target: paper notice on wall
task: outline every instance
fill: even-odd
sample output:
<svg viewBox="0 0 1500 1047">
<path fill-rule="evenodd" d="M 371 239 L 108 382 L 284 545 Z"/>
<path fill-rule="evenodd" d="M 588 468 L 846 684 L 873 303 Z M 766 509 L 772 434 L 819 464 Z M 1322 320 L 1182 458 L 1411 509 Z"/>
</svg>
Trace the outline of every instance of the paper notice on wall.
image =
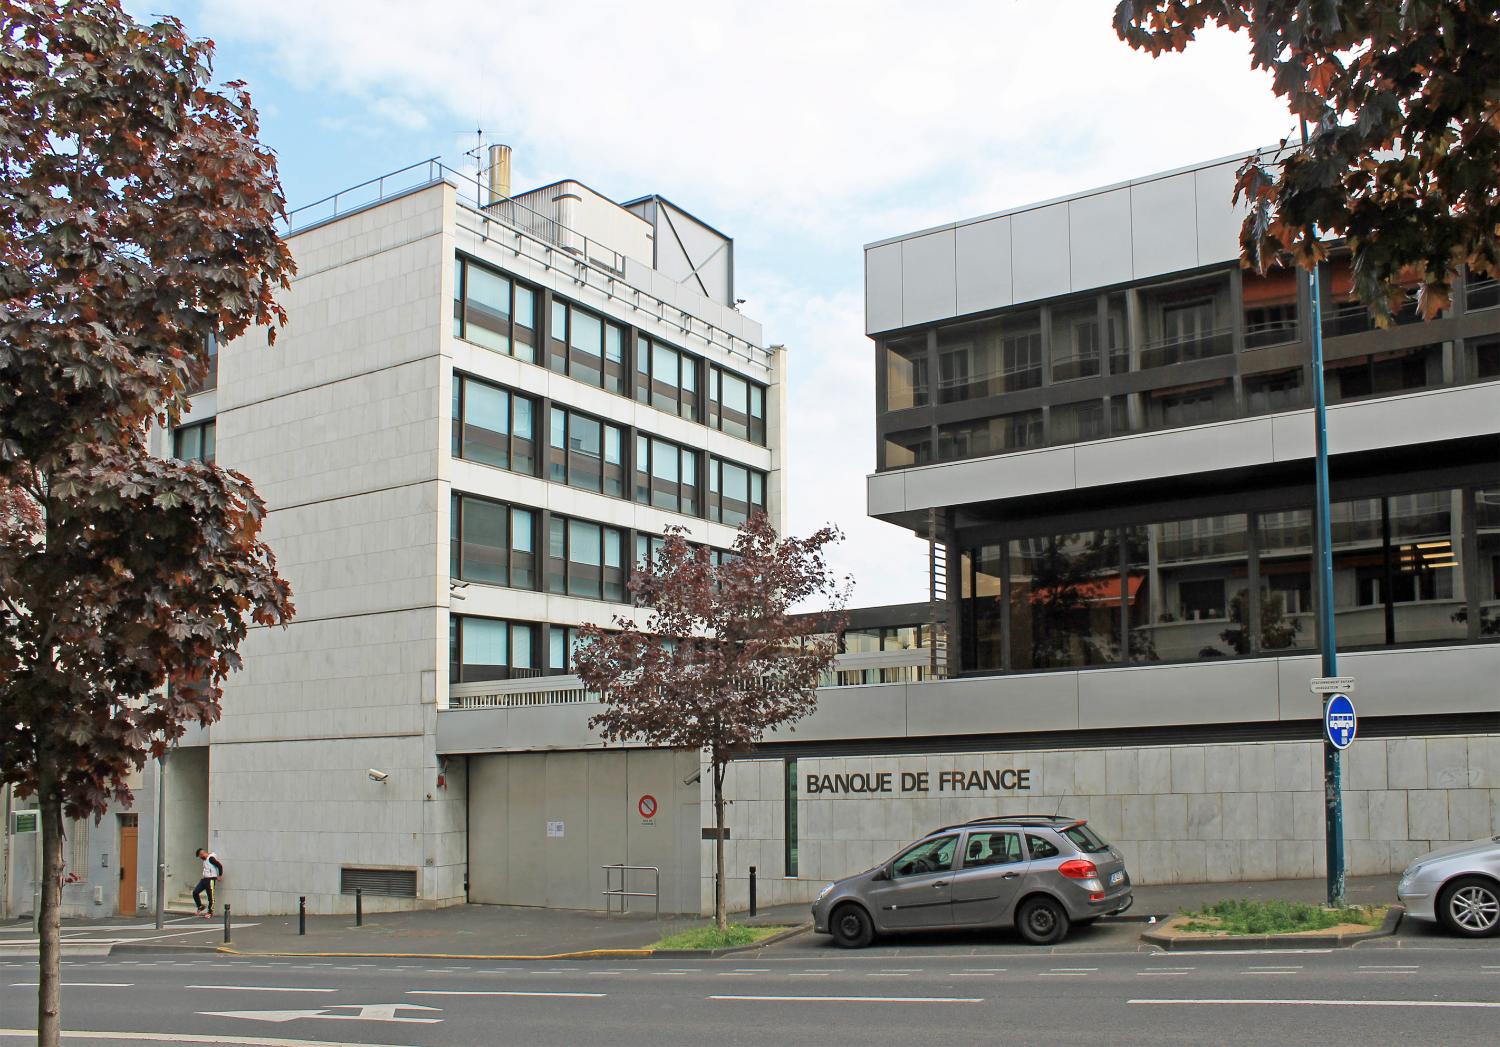
<svg viewBox="0 0 1500 1047">
<path fill-rule="evenodd" d="M 562 821 L 546 821 L 546 835 L 550 838 L 561 838 L 565 836 L 565 823 Z"/>
</svg>

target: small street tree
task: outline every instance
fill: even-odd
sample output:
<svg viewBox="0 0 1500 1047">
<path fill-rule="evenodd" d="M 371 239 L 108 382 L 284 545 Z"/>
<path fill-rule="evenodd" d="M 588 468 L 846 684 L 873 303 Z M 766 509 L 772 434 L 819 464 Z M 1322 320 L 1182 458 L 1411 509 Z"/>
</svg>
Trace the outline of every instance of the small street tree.
<svg viewBox="0 0 1500 1047">
<path fill-rule="evenodd" d="M 273 155 L 257 142 L 257 116 L 241 84 L 212 87 L 212 43 L 190 39 L 176 19 L 137 25 L 114 0 L 0 0 L 0 542 L 0 784 L 38 801 L 43 841 L 37 1042 L 56 1046 L 60 1036 L 59 945 L 64 818 L 101 817 L 109 802 L 131 802 L 126 777 L 184 733 L 186 723 L 217 720 L 222 681 L 241 664 L 236 650 L 252 624 L 283 624 L 292 613 L 290 592 L 259 534 L 265 509 L 246 477 L 210 464 L 153 458 L 146 443 L 151 423 L 175 424 L 207 370 L 206 339 L 230 340 L 255 323 L 272 329 L 285 319 L 272 294 L 287 285 L 293 262 L 274 225 L 284 206 Z"/>
<path fill-rule="evenodd" d="M 835 656 L 851 583 L 833 578 L 824 549 L 842 537 L 830 526 L 806 538 L 780 538 L 764 513 L 756 513 L 739 531 L 731 555 L 715 565 L 709 549 L 688 543 L 681 528 L 669 528 L 661 552 L 630 580 L 635 601 L 651 609 L 644 629 L 619 616 L 612 631 L 591 624 L 582 630 L 574 666 L 586 687 L 600 693 L 604 708 L 589 724 L 611 741 L 639 739 L 648 744 L 707 752 L 711 764 L 716 851 L 715 921 L 720 930 L 726 929 L 724 779 L 729 759 L 751 747 L 767 731 L 793 723 L 815 710 L 818 681 Z M 816 621 L 790 613 L 800 603 L 826 611 Z"/>
<path fill-rule="evenodd" d="M 1389 323 L 1413 283 L 1420 282 L 1421 313 L 1429 319 L 1451 304 L 1452 283 L 1459 267 L 1500 277 L 1500 41 L 1500 5 L 1490 0 L 1317 0 L 1120 0 L 1115 15 L 1116 31 L 1129 45 L 1155 55 L 1185 49 L 1208 23 L 1249 34 L 1251 66 L 1273 73 L 1273 88 L 1311 128 L 1307 148 L 1288 153 L 1278 165 L 1253 156 L 1241 169 L 1236 192 L 1252 205 L 1241 234 L 1242 259 L 1260 270 L 1287 256 L 1310 268 L 1327 250 L 1311 231 L 1346 239 L 1352 253 L 1355 291 L 1382 325 Z"/>
</svg>

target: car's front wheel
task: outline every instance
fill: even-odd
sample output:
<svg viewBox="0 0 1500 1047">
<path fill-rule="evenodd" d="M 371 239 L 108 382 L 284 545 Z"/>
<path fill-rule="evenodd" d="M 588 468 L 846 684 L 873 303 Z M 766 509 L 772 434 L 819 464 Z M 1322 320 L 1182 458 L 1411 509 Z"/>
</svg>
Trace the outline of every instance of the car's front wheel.
<svg viewBox="0 0 1500 1047">
<path fill-rule="evenodd" d="M 1446 929 L 1457 935 L 1476 938 L 1494 935 L 1500 931 L 1500 890 L 1494 882 L 1481 877 L 1471 876 L 1456 879 L 1445 885 L 1439 895 L 1437 911 L 1440 920 Z"/>
<path fill-rule="evenodd" d="M 1069 917 L 1061 904 L 1052 898 L 1041 896 L 1034 896 L 1021 903 L 1016 914 L 1016 926 L 1022 937 L 1031 944 L 1042 945 L 1055 944 L 1067 934 L 1070 924 Z"/>
<path fill-rule="evenodd" d="M 874 928 L 869 915 L 859 906 L 852 904 L 846 904 L 835 910 L 830 921 L 830 930 L 835 944 L 843 948 L 855 949 L 867 947 L 874 938 Z"/>
</svg>

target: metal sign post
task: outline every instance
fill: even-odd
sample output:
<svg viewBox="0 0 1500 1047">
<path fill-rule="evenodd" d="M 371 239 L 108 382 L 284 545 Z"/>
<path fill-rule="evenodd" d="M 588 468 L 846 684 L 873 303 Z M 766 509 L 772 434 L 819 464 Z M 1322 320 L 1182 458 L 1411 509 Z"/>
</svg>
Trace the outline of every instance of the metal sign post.
<svg viewBox="0 0 1500 1047">
<path fill-rule="evenodd" d="M 1315 529 L 1320 585 L 1318 597 L 1318 631 L 1323 678 L 1338 677 L 1333 588 L 1324 355 L 1322 327 L 1320 267 L 1315 263 L 1311 271 L 1311 339 L 1315 425 L 1315 478 L 1316 486 Z M 1327 901 L 1330 906 L 1342 906 L 1345 895 L 1344 840 L 1339 749 L 1334 746 L 1324 731 L 1325 836 L 1327 887 Z M 1302 124 L 1302 143 L 1307 146 L 1306 120 Z M 1324 708 L 1326 718 L 1328 699 L 1325 695 Z"/>
</svg>

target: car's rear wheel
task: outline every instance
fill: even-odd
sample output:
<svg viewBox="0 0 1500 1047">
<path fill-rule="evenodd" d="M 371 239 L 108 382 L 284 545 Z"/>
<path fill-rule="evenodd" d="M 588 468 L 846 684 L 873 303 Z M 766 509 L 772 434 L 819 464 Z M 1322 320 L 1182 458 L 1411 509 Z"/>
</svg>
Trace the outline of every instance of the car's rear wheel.
<svg viewBox="0 0 1500 1047">
<path fill-rule="evenodd" d="M 874 928 L 869 915 L 857 905 L 847 904 L 835 910 L 830 918 L 830 930 L 835 944 L 843 948 L 863 948 L 869 945 L 874 937 Z"/>
<path fill-rule="evenodd" d="M 1494 935 L 1500 931 L 1500 889 L 1493 881 L 1477 876 L 1457 878 L 1445 885 L 1439 895 L 1437 910 L 1438 917 L 1446 929 L 1457 935 L 1476 938 Z"/>
<path fill-rule="evenodd" d="M 1019 906 L 1016 916 L 1016 926 L 1022 937 L 1031 944 L 1044 945 L 1055 944 L 1067 934 L 1070 924 L 1069 917 L 1060 903 L 1050 897 L 1034 896 L 1027 899 Z"/>
</svg>

